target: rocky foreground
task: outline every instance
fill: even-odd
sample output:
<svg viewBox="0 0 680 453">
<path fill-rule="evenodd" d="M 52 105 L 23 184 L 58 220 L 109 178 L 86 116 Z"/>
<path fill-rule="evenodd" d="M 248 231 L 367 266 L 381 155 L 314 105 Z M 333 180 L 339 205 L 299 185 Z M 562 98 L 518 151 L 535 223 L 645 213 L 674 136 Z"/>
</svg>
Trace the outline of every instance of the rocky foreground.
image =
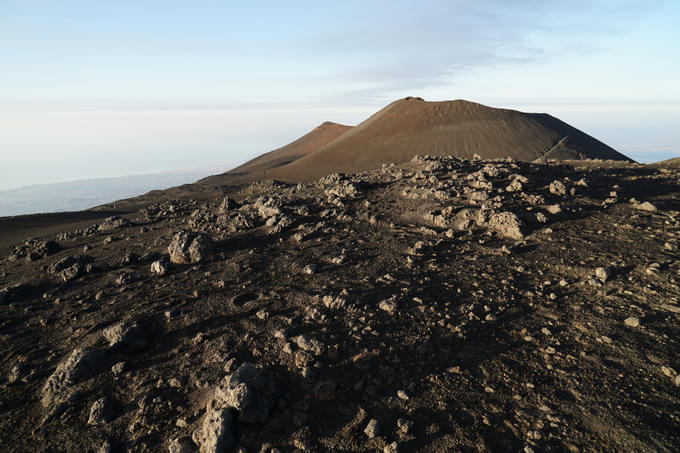
<svg viewBox="0 0 680 453">
<path fill-rule="evenodd" d="M 566 165 L 417 157 L 410 163 L 356 175 L 331 175 L 311 184 L 293 186 L 264 182 L 247 185 L 212 203 L 182 200 L 151 205 L 132 215 L 110 219 L 88 228 L 30 240 L 4 250 L 0 273 L 0 375 L 0 445 L 2 451 L 320 452 L 325 451 L 678 451 L 680 447 L 680 262 L 680 170 L 588 161 Z"/>
</svg>

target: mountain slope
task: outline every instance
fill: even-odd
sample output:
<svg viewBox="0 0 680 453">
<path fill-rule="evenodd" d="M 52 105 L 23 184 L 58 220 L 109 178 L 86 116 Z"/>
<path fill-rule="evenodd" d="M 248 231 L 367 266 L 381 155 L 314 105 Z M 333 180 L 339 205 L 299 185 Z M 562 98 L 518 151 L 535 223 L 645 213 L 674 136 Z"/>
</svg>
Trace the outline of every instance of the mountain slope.
<svg viewBox="0 0 680 453">
<path fill-rule="evenodd" d="M 223 174 L 209 177 L 198 182 L 203 184 L 220 183 L 236 183 L 264 178 L 267 171 L 290 163 L 315 151 L 350 130 L 353 127 L 327 121 L 298 139 L 282 147 L 259 156 Z"/>
<path fill-rule="evenodd" d="M 292 182 L 312 180 L 330 173 L 341 172 L 348 173 L 374 169 L 385 163 L 393 162 L 398 163 L 408 161 L 415 155 L 447 155 L 470 159 L 476 154 L 486 159 L 500 159 L 508 157 L 525 161 L 549 158 L 561 160 L 591 158 L 625 160 L 629 159 L 603 143 L 552 116 L 545 114 L 531 114 L 510 110 L 493 108 L 463 100 L 435 102 L 427 102 L 419 98 L 407 98 L 394 102 L 370 117 L 362 123 L 316 151 L 288 164 L 266 171 L 266 177 Z"/>
</svg>

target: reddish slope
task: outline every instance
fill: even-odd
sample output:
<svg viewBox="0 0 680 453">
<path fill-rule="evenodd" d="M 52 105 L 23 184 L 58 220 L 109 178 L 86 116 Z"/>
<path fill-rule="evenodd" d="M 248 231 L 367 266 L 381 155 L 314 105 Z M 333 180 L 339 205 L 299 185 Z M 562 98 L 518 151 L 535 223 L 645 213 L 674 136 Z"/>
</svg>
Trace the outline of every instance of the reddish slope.
<svg viewBox="0 0 680 453">
<path fill-rule="evenodd" d="M 415 154 L 448 155 L 470 159 L 476 154 L 484 158 L 495 159 L 510 157 L 518 160 L 529 161 L 544 158 L 553 158 L 558 160 L 592 158 L 624 160 L 628 158 L 590 136 L 547 114 L 531 114 L 510 110 L 493 108 L 463 100 L 436 102 L 426 102 L 419 98 L 407 98 L 395 102 L 380 110 L 362 123 L 316 151 L 285 165 L 279 166 L 267 172 L 268 177 L 292 182 L 309 181 L 330 173 L 339 172 L 351 173 L 377 168 L 384 163 L 409 161 Z"/>
<path fill-rule="evenodd" d="M 351 129 L 353 127 L 331 122 L 325 122 L 302 137 L 282 147 L 259 156 L 223 174 L 209 177 L 198 182 L 207 184 L 218 183 L 236 183 L 266 178 L 267 171 L 290 163 L 315 151 L 327 144 Z"/>
</svg>

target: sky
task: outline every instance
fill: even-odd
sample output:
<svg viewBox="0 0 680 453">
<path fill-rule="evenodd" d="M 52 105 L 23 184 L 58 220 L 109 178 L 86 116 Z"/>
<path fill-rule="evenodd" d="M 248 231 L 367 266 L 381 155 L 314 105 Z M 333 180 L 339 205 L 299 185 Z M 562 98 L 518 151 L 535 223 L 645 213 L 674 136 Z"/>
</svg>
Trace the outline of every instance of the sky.
<svg viewBox="0 0 680 453">
<path fill-rule="evenodd" d="M 252 157 L 288 143 L 326 120 L 354 125 L 395 99 L 418 95 L 428 100 L 466 99 L 493 106 L 552 114 L 639 161 L 648 162 L 680 155 L 680 0 L 613 1 L 487 0 L 354 1 L 334 2 L 302 1 L 85 1 L 0 0 L 0 189 L 72 180 L 204 168 L 230 168 Z"/>
</svg>

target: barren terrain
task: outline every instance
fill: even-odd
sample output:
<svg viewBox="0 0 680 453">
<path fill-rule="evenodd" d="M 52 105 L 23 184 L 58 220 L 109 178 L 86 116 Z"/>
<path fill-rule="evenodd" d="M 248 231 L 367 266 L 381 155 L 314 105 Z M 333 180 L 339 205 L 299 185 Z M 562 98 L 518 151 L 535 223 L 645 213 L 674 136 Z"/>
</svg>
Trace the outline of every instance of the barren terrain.
<svg viewBox="0 0 680 453">
<path fill-rule="evenodd" d="M 2 451 L 173 451 L 307 452 L 412 451 L 678 451 L 680 447 L 679 275 L 680 171 L 677 165 L 644 166 L 628 162 L 583 161 L 542 163 L 418 156 L 410 161 L 357 174 L 333 174 L 301 185 L 264 181 L 236 186 L 188 186 L 119 204 L 119 218 L 105 208 L 40 224 L 21 238 L 22 218 L 0 220 L 3 236 L 0 266 L 0 445 Z"/>
</svg>

